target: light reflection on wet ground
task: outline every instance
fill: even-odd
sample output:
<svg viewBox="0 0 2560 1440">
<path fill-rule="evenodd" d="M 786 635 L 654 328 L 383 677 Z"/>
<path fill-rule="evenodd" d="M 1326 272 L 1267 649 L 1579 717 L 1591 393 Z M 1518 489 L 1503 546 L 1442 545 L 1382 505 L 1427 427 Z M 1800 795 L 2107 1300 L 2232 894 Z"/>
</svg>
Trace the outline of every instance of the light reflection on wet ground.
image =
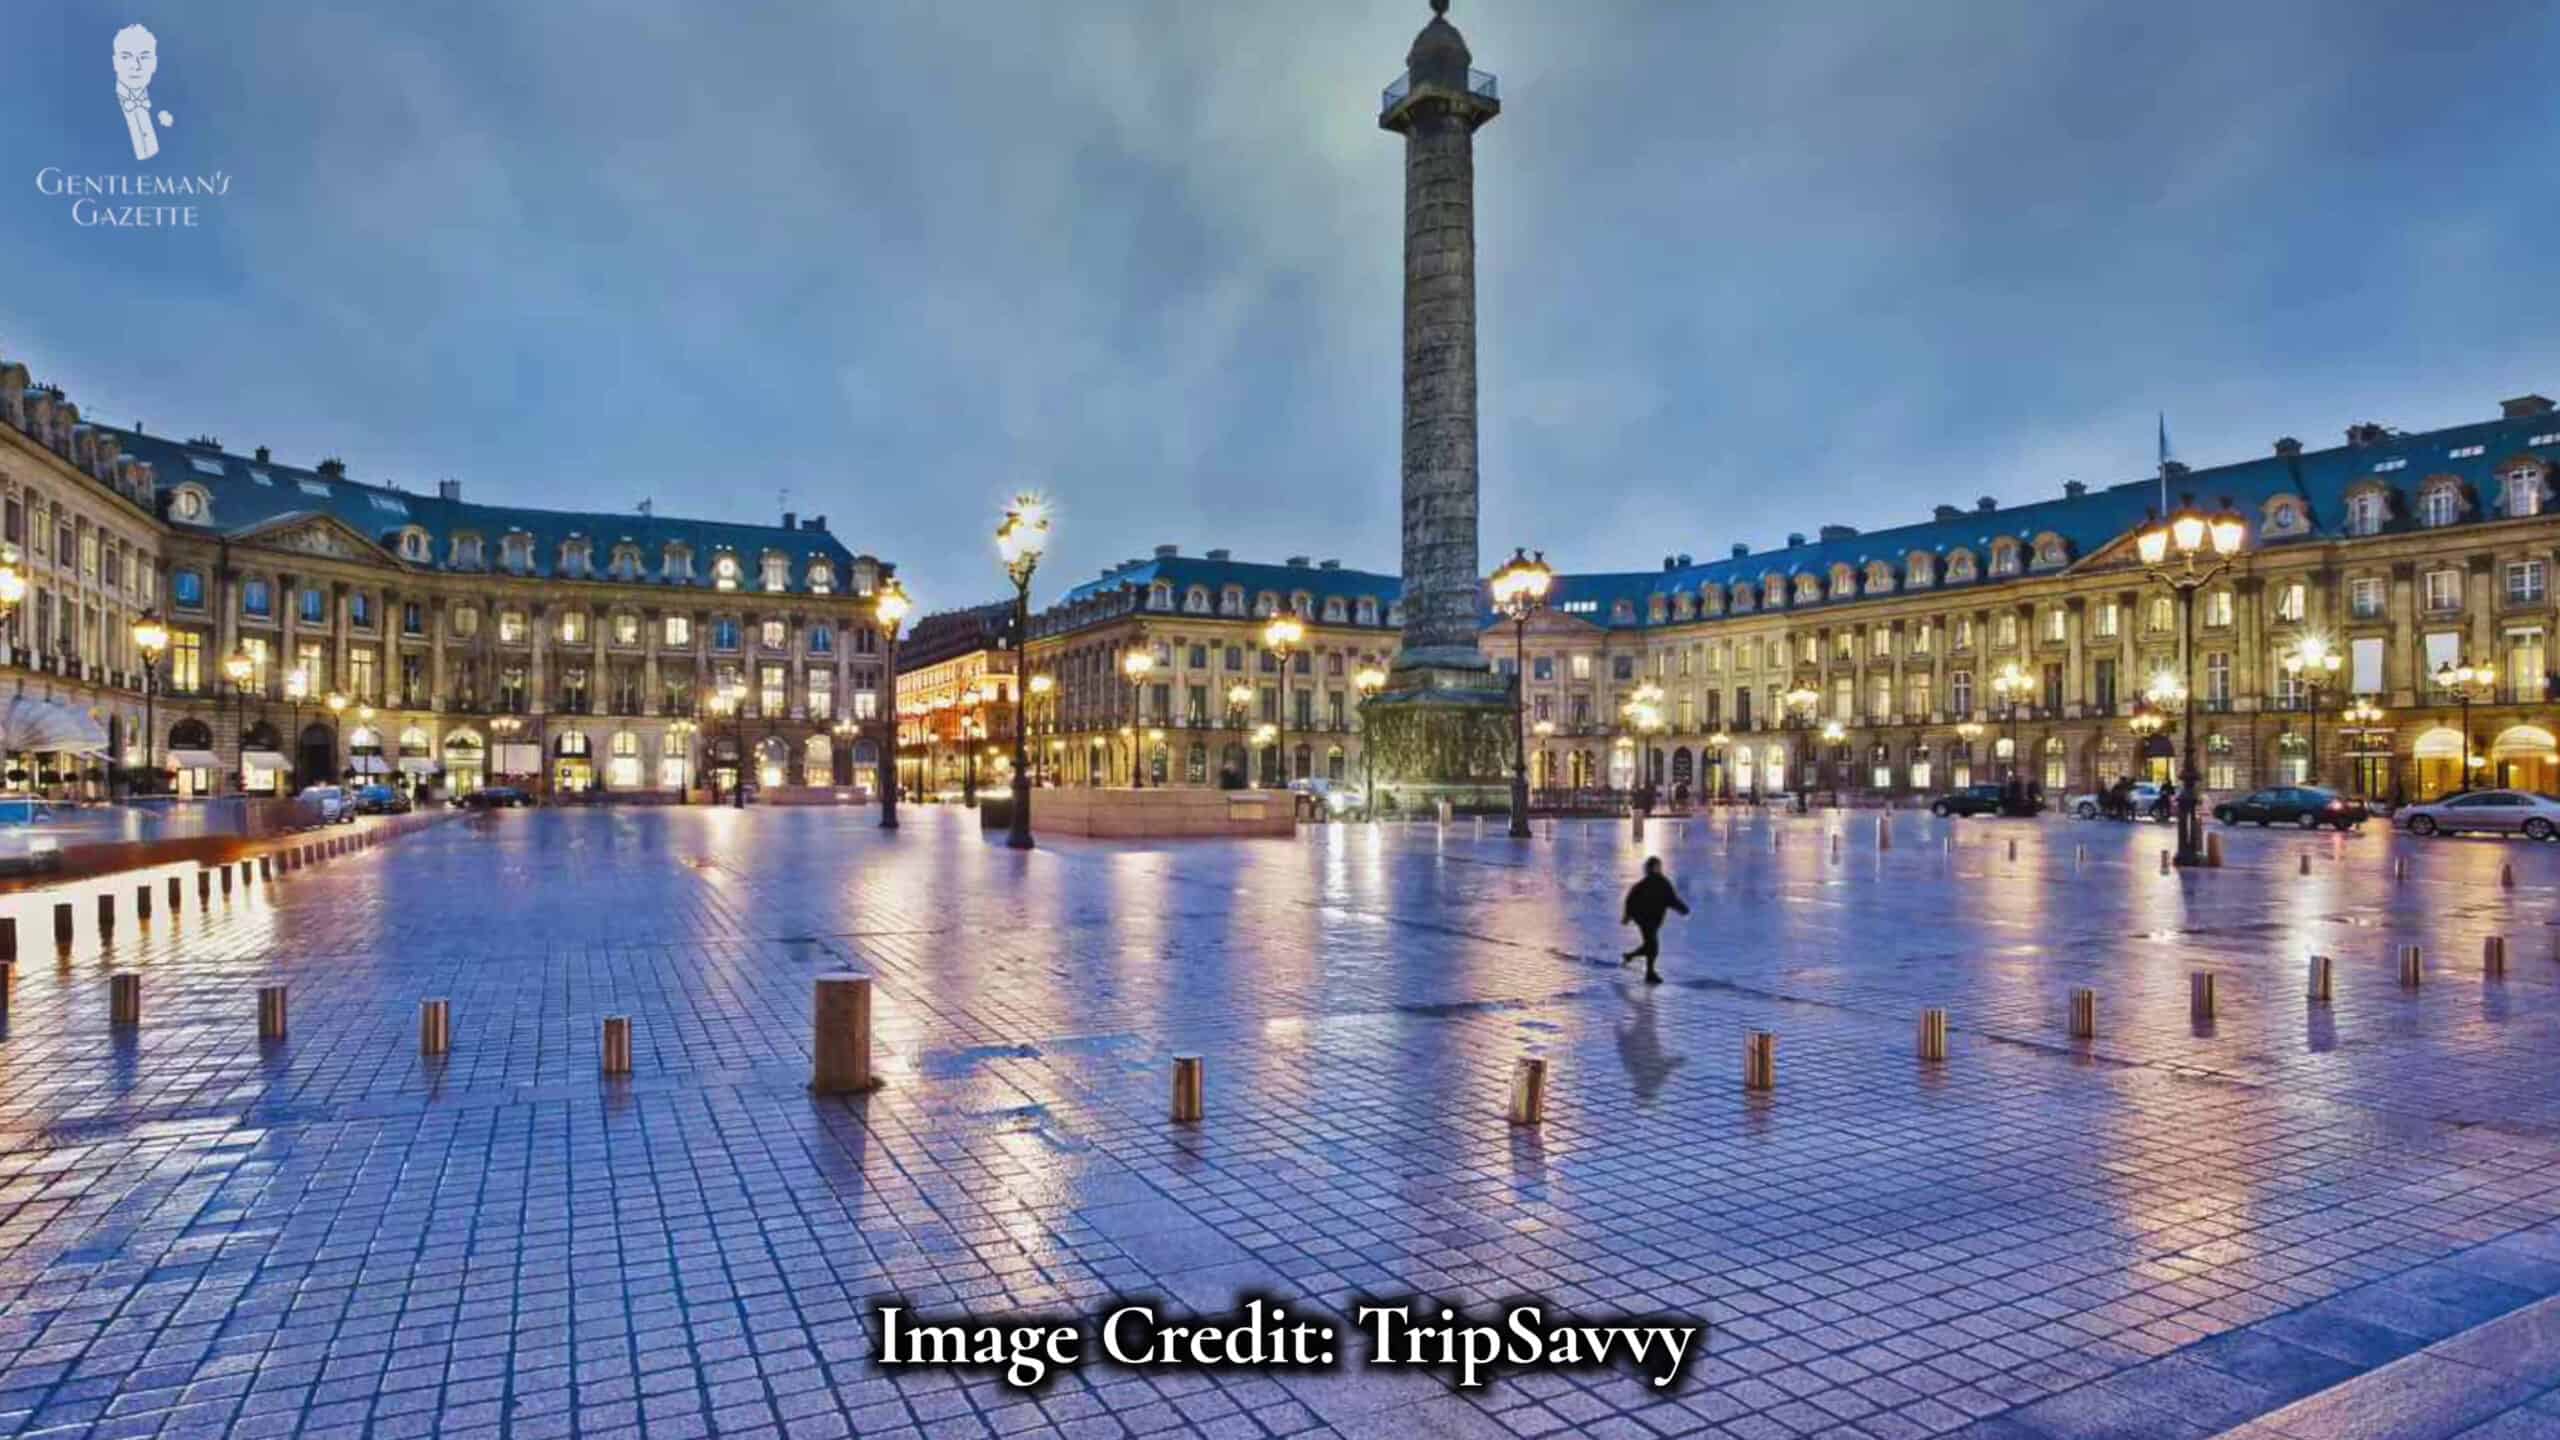
<svg viewBox="0 0 2560 1440">
<path fill-rule="evenodd" d="M 948 1377 L 890 1382 L 866 1365 L 859 1306 L 892 1291 L 927 1309 L 1069 1310 L 1130 1289 L 1214 1307 L 1248 1287 L 1325 1304 L 1405 1290 L 1476 1305 L 1530 1292 L 1587 1311 L 1681 1310 L 1720 1327 L 1698 1386 L 1668 1399 L 1619 1376 L 1525 1377 L 1468 1400 L 1378 1375 L 1155 1379 L 1091 1370 L 1040 1397 L 1045 1425 L 1109 1414 L 1288 1433 L 1386 1408 L 1534 1434 L 1628 1415 L 1657 1430 L 1758 1422 L 1938 1434 L 2560 1214 L 2558 847 L 2235 832 L 2224 871 L 2159 875 L 2159 827 L 1894 818 L 1895 848 L 1876 850 L 1872 816 L 1655 821 L 1643 846 L 1609 824 L 1518 842 L 1468 826 L 1315 829 L 1295 843 L 990 846 L 964 813 L 924 809 L 891 839 L 865 814 L 778 810 L 539 812 L 475 818 L 125 930 L 103 951 L 88 926 L 59 965 L 31 908 L 0 1073 L 0 1430 L 182 1411 L 188 1421 L 386 1424 L 408 1404 L 380 1382 L 435 1356 L 438 1429 L 741 1426 L 823 1417 L 866 1433 L 904 1423 L 1023 1428 L 1020 1396 Z M 809 977 L 849 966 L 877 975 L 883 1092 L 849 1103 L 807 1097 Z M 1646 853 L 1662 854 L 1697 914 L 1671 922 L 1660 988 L 1619 967 L 1618 897 Z M 1512 1060 L 1551 1059 L 1549 1121 L 1524 1133 L 1502 1117 Z M 1171 1053 L 1208 1056 L 1208 1123 L 1164 1120 Z M 597 1027 L 609 1013 L 634 1017 L 638 1074 L 598 1080 Z M 253 1038 L 255 987 L 290 985 L 293 1034 L 266 1051 Z M 1744 1033 L 1780 1034 L 1777 1093 L 1740 1090 Z M 453 1054 L 415 1055 L 416 1001 L 452 998 Z M 109 1030 L 105 974 L 144 975 L 143 1029 Z M 1950 1061 L 1917 1063 L 1912 1028 L 1923 1005 L 1952 1012 Z M 2063 1035 L 2069 989 L 2101 992 L 2097 1040 Z M 2336 956 L 2336 1002 L 2304 1000 L 2310 954 Z M 2427 948 L 2427 983 L 2403 991 L 2391 955 L 2405 941 Z M 2216 972 L 2221 1013 L 2192 1020 L 2188 974 Z M 2482 977 L 2481 940 L 2508 937 L 2509 975 Z"/>
</svg>

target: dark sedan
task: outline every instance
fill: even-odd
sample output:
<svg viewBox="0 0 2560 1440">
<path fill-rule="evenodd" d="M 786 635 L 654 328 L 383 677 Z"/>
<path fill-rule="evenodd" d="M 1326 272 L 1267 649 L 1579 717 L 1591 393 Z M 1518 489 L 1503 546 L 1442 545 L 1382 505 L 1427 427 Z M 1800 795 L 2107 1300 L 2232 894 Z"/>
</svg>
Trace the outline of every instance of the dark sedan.
<svg viewBox="0 0 2560 1440">
<path fill-rule="evenodd" d="M 491 786 L 473 791 L 464 796 L 461 803 L 467 808 L 478 809 L 527 807 L 535 802 L 527 792 L 513 786 Z"/>
<path fill-rule="evenodd" d="M 2000 815 L 2004 808 L 2004 787 L 1996 783 L 1970 785 L 1948 792 L 1932 802 L 1930 809 L 1932 814 L 1942 817 L 1957 816 Z"/>
<path fill-rule="evenodd" d="M 2254 823 L 2263 826 L 2286 822 L 2308 829 L 2326 825 L 2343 831 L 2355 828 L 2371 817 L 2364 802 L 2316 787 L 2294 786 L 2267 788 L 2215 806 L 2215 817 L 2228 825 Z"/>
</svg>

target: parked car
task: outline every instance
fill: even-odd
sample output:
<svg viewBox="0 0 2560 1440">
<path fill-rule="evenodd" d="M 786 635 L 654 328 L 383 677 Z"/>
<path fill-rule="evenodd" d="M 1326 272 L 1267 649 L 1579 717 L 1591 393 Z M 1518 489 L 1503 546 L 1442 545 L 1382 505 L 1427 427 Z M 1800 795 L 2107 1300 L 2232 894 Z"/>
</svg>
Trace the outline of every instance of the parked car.
<svg viewBox="0 0 2560 1440">
<path fill-rule="evenodd" d="M 2148 781 L 2136 783 L 2131 790 L 2130 803 L 2134 817 L 2161 820 L 2169 819 L 2169 808 L 2162 798 L 2161 786 Z M 2105 795 L 2100 791 L 2069 797 L 2064 807 L 2066 812 L 2080 819 L 2096 818 L 2105 812 Z"/>
<path fill-rule="evenodd" d="M 2560 837 L 2560 800 L 2530 792 L 2510 790 L 2488 790 L 2451 795 L 2432 802 L 2404 807 L 2394 815 L 2392 823 L 2422 837 L 2464 831 L 2518 833 L 2541 842 Z"/>
<path fill-rule="evenodd" d="M 2370 812 L 2360 800 L 2344 797 L 2331 790 L 2306 786 L 2270 787 L 2215 805 L 2214 816 L 2227 825 L 2291 823 L 2307 829 L 2327 825 L 2343 831 L 2353 829 L 2370 818 Z"/>
<path fill-rule="evenodd" d="M 375 784 L 363 787 L 356 795 L 356 810 L 362 814 L 405 814 L 412 810 L 410 797 L 394 786 Z"/>
<path fill-rule="evenodd" d="M 1996 782 L 1970 785 L 1948 792 L 1931 803 L 1931 814 L 1942 817 L 1954 816 L 1997 815 L 2004 812 L 2004 787 Z"/>
<path fill-rule="evenodd" d="M 480 809 L 528 807 L 534 804 L 533 797 L 524 790 L 510 786 L 488 786 L 471 792 L 463 797 L 462 803 L 467 808 Z"/>
<path fill-rule="evenodd" d="M 347 791 L 339 785 L 310 785 L 298 793 L 297 802 L 303 824 L 351 823 L 355 817 L 355 807 Z"/>
</svg>

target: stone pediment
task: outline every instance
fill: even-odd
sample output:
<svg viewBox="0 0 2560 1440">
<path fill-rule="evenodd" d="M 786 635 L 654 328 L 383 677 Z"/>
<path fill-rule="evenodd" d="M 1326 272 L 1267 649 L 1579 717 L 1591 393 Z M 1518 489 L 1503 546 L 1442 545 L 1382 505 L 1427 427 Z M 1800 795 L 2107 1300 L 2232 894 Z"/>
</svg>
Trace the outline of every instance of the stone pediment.
<svg viewBox="0 0 2560 1440">
<path fill-rule="evenodd" d="M 234 544 L 369 563 L 396 559 L 390 551 L 334 517 L 319 512 L 299 512 L 279 517 L 232 536 Z"/>
</svg>

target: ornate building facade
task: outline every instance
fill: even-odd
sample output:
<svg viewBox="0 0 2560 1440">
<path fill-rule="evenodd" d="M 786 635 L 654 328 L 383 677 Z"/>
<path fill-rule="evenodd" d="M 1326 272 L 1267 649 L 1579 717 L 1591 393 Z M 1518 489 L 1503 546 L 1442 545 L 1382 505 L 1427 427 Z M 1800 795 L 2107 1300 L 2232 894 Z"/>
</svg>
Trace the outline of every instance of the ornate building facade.
<svg viewBox="0 0 2560 1440">
<path fill-rule="evenodd" d="M 1016 683 L 1011 627 L 1014 604 L 1008 600 L 929 615 L 916 622 L 897 648 L 897 711 L 900 782 L 911 796 L 972 794 L 1009 787 L 1012 773 L 1012 751 L 1021 695 Z"/>
<path fill-rule="evenodd" d="M 2285 438 L 2266 457 L 2166 476 L 2167 501 L 2234 507 L 2248 522 L 2248 545 L 2231 571 L 2196 595 L 2191 635 L 2173 593 L 2138 563 L 2133 537 L 2164 499 L 2159 477 L 2099 488 L 2069 482 L 2053 500 L 1939 507 L 1928 521 L 1866 532 L 1843 524 L 1704 563 L 1675 554 L 1657 571 L 1560 574 L 1525 637 L 1532 779 L 1541 789 L 1627 789 L 1650 778 L 1673 795 L 1772 795 L 1803 787 L 1905 797 L 2017 775 L 2060 795 L 2168 768 L 2185 708 L 2169 692 L 2192 686 L 2200 760 L 2212 791 L 2312 781 L 2380 798 L 2428 798 L 2463 781 L 2560 789 L 2553 703 L 2554 562 L 2560 562 L 2560 415 L 2539 395 L 2505 401 L 2497 419 L 2416 434 L 2364 423 L 2318 452 Z M 1277 702 L 1270 661 L 1257 652 L 1261 616 L 1283 607 L 1305 616 L 1310 653 L 1292 664 L 1307 724 L 1291 728 L 1291 774 L 1360 779 L 1355 670 L 1394 651 L 1396 579 L 1330 567 L 1243 565 L 1219 550 L 1194 560 L 1165 547 L 1078 587 L 1035 621 L 1031 667 L 1054 676 L 1056 707 L 1033 717 L 1070 783 L 1123 783 L 1133 714 L 1151 782 L 1209 784 Z M 1515 672 L 1513 630 L 1489 619 L 1480 641 L 1498 671 Z M 1237 677 L 1253 691 L 1243 717 L 1223 705 Z M 1132 651 L 1153 661 L 1134 686 L 1119 667 Z"/>
<path fill-rule="evenodd" d="M 819 517 L 767 526 L 479 505 L 446 480 L 433 495 L 352 479 L 338 460 L 300 468 L 201 439 L 185 442 L 82 422 L 57 395 L 28 387 L 24 370 L 0 366 L 9 534 L 33 572 L 23 620 L 38 648 L 63 658 L 37 667 L 45 682 L 119 721 L 121 757 L 174 775 L 181 793 L 273 792 L 349 775 L 432 781 L 455 791 L 506 780 L 553 794 L 627 790 L 680 798 L 743 772 L 766 786 L 870 788 L 886 663 L 872 598 L 892 567 L 848 549 Z M 130 621 L 155 611 L 169 631 L 146 735 Z"/>
</svg>

